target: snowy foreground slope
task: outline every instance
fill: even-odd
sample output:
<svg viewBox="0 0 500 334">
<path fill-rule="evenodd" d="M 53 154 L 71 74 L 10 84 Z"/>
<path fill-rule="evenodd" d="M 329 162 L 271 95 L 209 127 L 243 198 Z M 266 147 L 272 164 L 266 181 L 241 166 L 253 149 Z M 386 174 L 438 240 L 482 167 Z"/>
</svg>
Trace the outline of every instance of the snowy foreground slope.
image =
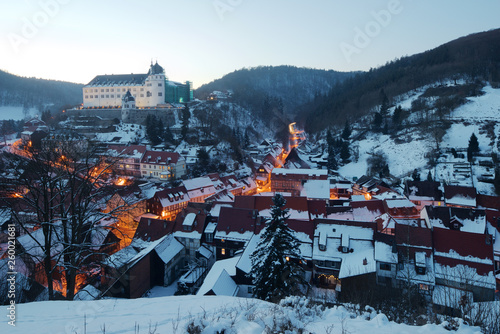
<svg viewBox="0 0 500 334">
<path fill-rule="evenodd" d="M 49 333 L 53 334 L 84 333 L 84 325 L 87 333 L 103 333 L 103 327 L 106 333 L 135 333 L 134 328 L 139 327 L 139 333 L 149 333 L 149 325 L 153 328 L 157 325 L 156 333 L 186 333 L 187 325 L 191 322 L 204 328 L 202 333 L 215 333 L 225 328 L 225 333 L 259 334 L 279 323 L 290 320 L 294 327 L 306 329 L 305 333 L 342 333 L 342 328 L 349 333 L 409 333 L 450 333 L 440 325 L 428 325 L 417 327 L 398 324 L 388 321 L 386 315 L 367 312 L 360 316 L 355 316 L 342 307 L 328 309 L 321 311 L 296 299 L 289 301 L 295 306 L 279 306 L 258 300 L 232 297 L 203 296 L 174 296 L 170 297 L 144 298 L 133 300 L 110 299 L 95 301 L 55 301 L 39 302 L 17 305 L 17 320 L 16 327 L 10 327 L 5 319 L 1 322 L 0 333 Z M 480 332 L 479 328 L 462 325 L 456 333 L 467 334 Z"/>
</svg>

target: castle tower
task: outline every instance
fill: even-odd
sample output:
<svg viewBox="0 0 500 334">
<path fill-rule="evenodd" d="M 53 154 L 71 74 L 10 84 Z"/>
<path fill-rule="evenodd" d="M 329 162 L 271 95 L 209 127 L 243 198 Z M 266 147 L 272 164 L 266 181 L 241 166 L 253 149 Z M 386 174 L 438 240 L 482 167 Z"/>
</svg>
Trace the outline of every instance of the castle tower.
<svg viewBox="0 0 500 334">
<path fill-rule="evenodd" d="M 156 106 L 159 104 L 165 104 L 165 90 L 166 78 L 163 67 L 161 67 L 157 61 L 154 65 L 152 62 L 148 72 L 148 76 L 145 81 L 145 88 L 146 92 L 145 99 L 145 105 L 152 106 Z"/>
<path fill-rule="evenodd" d="M 130 90 L 128 90 L 126 94 L 123 96 L 122 101 L 122 110 L 121 114 L 122 116 L 122 120 L 125 124 L 130 122 L 131 114 L 136 108 L 135 98 L 134 98 L 130 92 Z"/>
</svg>

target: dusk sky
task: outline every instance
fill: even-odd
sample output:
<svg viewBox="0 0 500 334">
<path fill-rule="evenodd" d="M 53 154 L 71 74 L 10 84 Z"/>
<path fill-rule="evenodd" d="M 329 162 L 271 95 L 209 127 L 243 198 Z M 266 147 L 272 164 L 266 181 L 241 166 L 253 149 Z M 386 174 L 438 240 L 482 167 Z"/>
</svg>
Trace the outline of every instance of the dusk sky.
<svg viewBox="0 0 500 334">
<path fill-rule="evenodd" d="M 363 70 L 379 66 L 392 59 L 425 51 L 462 36 L 500 27 L 500 1 L 488 0 L 467 1 L 463 0 L 405 0 L 361 1 L 327 0 L 304 1 L 294 0 L 196 0 L 174 1 L 132 0 L 20 0 L 0 2 L 0 68 L 16 75 L 87 83 L 96 75 L 105 74 L 146 73 L 151 59 L 157 60 L 165 69 L 167 76 L 174 81 L 193 81 L 196 88 L 237 69 L 262 65 L 287 65 L 344 71 Z"/>
</svg>

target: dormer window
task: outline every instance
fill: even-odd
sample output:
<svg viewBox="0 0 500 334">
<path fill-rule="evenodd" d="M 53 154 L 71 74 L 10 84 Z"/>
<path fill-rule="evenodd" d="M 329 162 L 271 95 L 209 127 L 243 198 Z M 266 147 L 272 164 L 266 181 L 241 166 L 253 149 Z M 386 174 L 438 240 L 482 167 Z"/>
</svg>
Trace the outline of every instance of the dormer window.
<svg viewBox="0 0 500 334">
<path fill-rule="evenodd" d="M 318 242 L 319 249 L 320 251 L 324 251 L 326 250 L 327 238 L 327 234 L 325 233 L 321 233 L 320 231 L 319 236 L 319 244 Z"/>
</svg>

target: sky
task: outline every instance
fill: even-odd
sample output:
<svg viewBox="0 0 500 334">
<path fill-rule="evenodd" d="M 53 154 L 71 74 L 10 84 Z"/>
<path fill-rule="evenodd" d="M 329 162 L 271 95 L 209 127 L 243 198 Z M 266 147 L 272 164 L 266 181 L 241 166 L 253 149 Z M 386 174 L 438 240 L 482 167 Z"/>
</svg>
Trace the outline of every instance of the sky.
<svg viewBox="0 0 500 334">
<path fill-rule="evenodd" d="M 286 65 L 343 71 L 368 70 L 400 57 L 425 51 L 462 36 L 477 32 L 500 28 L 500 1 L 492 0 L 369 0 L 361 1 L 327 0 L 303 1 L 297 0 L 104 0 L 1 0 L 0 5 L 0 68 L 16 75 L 68 81 L 86 84 L 96 75 L 109 74 L 146 73 L 152 60 L 163 66 L 169 79 L 176 81 L 192 81 L 195 88 L 242 68 L 263 65 Z"/>
</svg>

